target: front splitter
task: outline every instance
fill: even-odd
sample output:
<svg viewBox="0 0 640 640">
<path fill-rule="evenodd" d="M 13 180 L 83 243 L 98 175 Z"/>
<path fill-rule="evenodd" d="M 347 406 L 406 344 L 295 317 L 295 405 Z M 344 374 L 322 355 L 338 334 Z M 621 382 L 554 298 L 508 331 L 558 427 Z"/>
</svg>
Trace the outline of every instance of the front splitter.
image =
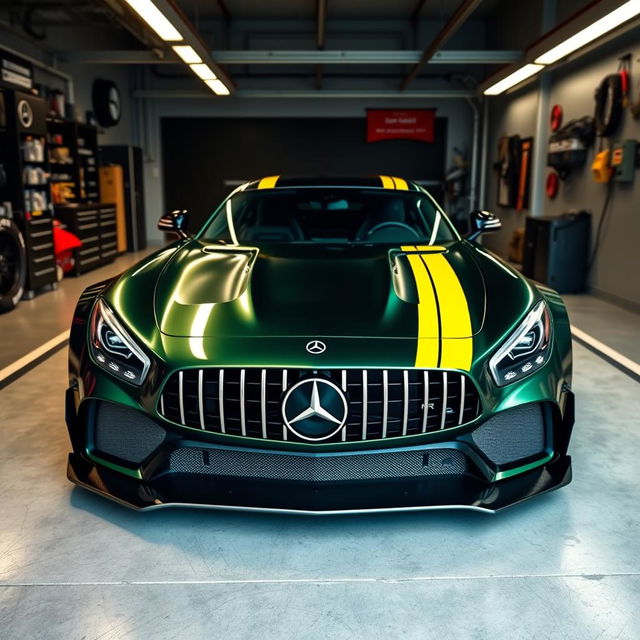
<svg viewBox="0 0 640 640">
<path fill-rule="evenodd" d="M 150 482 L 135 479 L 96 465 L 73 452 L 69 457 L 67 476 L 76 484 L 133 509 L 147 510 L 171 507 L 187 507 L 289 513 L 304 515 L 326 515 L 438 509 L 469 509 L 491 513 L 564 486 L 572 480 L 570 456 L 559 456 L 545 465 L 505 480 L 489 483 L 469 474 L 416 479 L 396 479 L 383 481 L 315 483 L 249 479 L 178 473 L 166 474 Z"/>
</svg>

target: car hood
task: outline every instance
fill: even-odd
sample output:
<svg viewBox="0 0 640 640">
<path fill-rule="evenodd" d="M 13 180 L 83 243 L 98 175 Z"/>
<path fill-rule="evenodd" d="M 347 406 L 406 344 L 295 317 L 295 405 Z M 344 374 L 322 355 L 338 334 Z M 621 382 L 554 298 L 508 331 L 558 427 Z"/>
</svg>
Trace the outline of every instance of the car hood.
<svg viewBox="0 0 640 640">
<path fill-rule="evenodd" d="M 164 335 L 180 337 L 294 337 L 465 338 L 482 331 L 487 300 L 485 280 L 473 248 L 465 242 L 456 242 L 444 247 L 392 247 L 313 245 L 271 245 L 232 247 L 193 240 L 175 251 L 157 279 L 153 303 L 157 327 Z"/>
</svg>

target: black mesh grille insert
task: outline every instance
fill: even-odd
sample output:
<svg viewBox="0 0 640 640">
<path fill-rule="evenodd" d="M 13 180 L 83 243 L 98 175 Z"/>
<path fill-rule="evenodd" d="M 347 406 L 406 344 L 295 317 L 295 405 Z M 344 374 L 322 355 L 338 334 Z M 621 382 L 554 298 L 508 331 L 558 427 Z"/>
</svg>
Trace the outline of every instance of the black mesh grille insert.
<svg viewBox="0 0 640 640">
<path fill-rule="evenodd" d="M 329 482 L 355 480 L 418 477 L 440 475 L 461 475 L 468 471 L 467 457 L 457 449 L 439 449 L 368 454 L 311 456 L 218 449 L 182 448 L 171 452 L 170 469 L 174 472 L 309 482 Z"/>
<path fill-rule="evenodd" d="M 185 370 L 174 373 L 165 384 L 158 408 L 161 415 L 171 421 L 185 426 L 220 433 L 275 440 L 301 441 L 283 425 L 281 406 L 284 393 L 290 386 L 307 377 L 324 377 L 344 390 L 348 405 L 348 416 L 344 428 L 326 442 L 374 440 L 436 431 L 465 424 L 477 418 L 481 410 L 478 392 L 470 378 L 463 373 L 439 370 L 358 369 L 340 370 L 327 370 L 236 368 L 218 369 L 207 368 Z"/>
<path fill-rule="evenodd" d="M 507 464 L 540 454 L 545 450 L 545 431 L 543 411 L 540 404 L 528 404 L 501 412 L 489 419 L 473 432 L 472 437 L 475 443 L 494 464 Z"/>
<path fill-rule="evenodd" d="M 120 405 L 104 402 L 99 402 L 97 410 L 97 414 L 94 426 L 94 448 L 96 452 L 106 454 L 130 462 L 137 463 L 141 462 L 151 454 L 164 440 L 166 432 L 143 413 Z"/>
</svg>

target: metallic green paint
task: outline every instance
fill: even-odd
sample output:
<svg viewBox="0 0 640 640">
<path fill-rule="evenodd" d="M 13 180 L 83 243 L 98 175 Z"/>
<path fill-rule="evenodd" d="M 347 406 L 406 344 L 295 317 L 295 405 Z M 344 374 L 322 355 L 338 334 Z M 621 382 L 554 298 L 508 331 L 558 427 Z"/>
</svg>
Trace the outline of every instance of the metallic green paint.
<svg viewBox="0 0 640 640">
<path fill-rule="evenodd" d="M 114 280 L 94 288 L 81 297 L 75 316 L 70 339 L 70 378 L 76 415 L 89 400 L 107 400 L 147 412 L 167 428 L 202 443 L 272 450 L 318 452 L 380 450 L 448 442 L 469 433 L 494 413 L 531 402 L 549 403 L 561 421 L 571 380 L 571 339 L 568 315 L 558 293 L 528 280 L 474 241 L 456 240 L 445 247 L 444 255 L 461 283 L 469 307 L 473 337 L 473 361 L 469 372 L 480 393 L 483 414 L 471 423 L 437 432 L 374 441 L 323 443 L 259 440 L 192 429 L 167 422 L 156 410 L 164 381 L 176 370 L 206 366 L 243 367 L 278 367 L 320 369 L 347 368 L 413 368 L 417 343 L 417 305 L 412 301 L 411 269 L 393 269 L 399 247 L 262 245 L 254 247 L 227 247 L 186 238 L 159 250 Z M 95 365 L 87 349 L 88 321 L 94 302 L 100 294 L 151 358 L 152 365 L 146 381 L 139 388 L 117 379 Z M 530 308 L 544 297 L 552 316 L 553 332 L 550 360 L 538 371 L 516 383 L 498 387 L 488 371 L 488 359 L 524 318 Z M 133 477 L 141 477 L 142 467 L 117 465 L 96 457 L 80 426 L 69 425 L 74 449 L 90 460 Z M 490 468 L 493 480 L 505 479 L 549 462 L 557 452 L 545 451 L 540 459 L 515 468 Z M 326 351 L 318 356 L 307 353 L 306 341 L 318 338 L 327 343 Z M 435 332 L 423 340 L 438 340 Z"/>
</svg>

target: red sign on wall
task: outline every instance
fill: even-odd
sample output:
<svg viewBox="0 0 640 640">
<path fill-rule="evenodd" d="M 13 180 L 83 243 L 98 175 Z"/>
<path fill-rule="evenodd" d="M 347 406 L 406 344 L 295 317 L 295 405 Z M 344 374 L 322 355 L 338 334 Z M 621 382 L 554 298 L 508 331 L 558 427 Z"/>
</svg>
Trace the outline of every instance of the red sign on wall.
<svg viewBox="0 0 640 640">
<path fill-rule="evenodd" d="M 372 110 L 367 110 L 367 142 L 374 142 L 389 139 L 413 139 L 430 143 L 434 141 L 435 110 Z"/>
</svg>

